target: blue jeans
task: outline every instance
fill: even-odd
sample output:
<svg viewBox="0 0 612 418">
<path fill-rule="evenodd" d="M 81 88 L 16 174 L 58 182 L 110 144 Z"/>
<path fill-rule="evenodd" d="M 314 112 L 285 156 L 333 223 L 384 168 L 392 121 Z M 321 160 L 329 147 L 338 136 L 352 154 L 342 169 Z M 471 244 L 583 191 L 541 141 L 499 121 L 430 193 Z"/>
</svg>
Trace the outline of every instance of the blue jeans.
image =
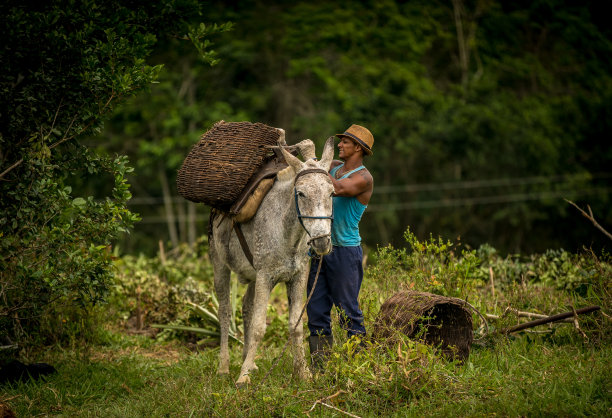
<svg viewBox="0 0 612 418">
<path fill-rule="evenodd" d="M 358 297 L 363 277 L 362 259 L 363 255 L 361 246 L 351 247 L 344 247 L 334 246 L 332 252 L 324 256 L 315 290 L 307 306 L 308 326 L 311 335 L 331 335 L 331 309 L 334 304 L 340 311 L 341 325 L 346 330 L 349 336 L 366 334 L 363 324 L 363 314 L 358 305 Z M 307 287 L 307 294 L 310 294 L 320 260 L 312 257 Z"/>
</svg>

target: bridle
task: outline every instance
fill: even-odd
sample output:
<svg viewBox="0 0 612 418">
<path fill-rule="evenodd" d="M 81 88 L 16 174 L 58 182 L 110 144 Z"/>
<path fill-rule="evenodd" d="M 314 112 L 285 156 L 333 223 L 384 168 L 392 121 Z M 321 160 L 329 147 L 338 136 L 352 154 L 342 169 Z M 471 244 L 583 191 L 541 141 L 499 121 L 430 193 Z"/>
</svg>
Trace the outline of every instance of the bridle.
<svg viewBox="0 0 612 418">
<path fill-rule="evenodd" d="M 313 237 L 303 223 L 303 219 L 330 219 L 332 223 L 334 219 L 333 212 L 333 205 L 332 208 L 332 212 L 331 216 L 308 216 L 302 215 L 299 208 L 298 199 L 297 189 L 295 186 L 295 184 L 300 177 L 307 174 L 316 173 L 321 173 L 327 175 L 329 174 L 326 170 L 319 168 L 314 168 L 310 169 L 306 169 L 299 172 L 296 176 L 294 180 L 294 191 L 295 205 L 299 222 L 310 238 L 308 241 L 308 246 L 313 241 L 317 239 L 326 237 L 331 236 L 331 233 L 325 234 L 320 235 Z"/>
</svg>

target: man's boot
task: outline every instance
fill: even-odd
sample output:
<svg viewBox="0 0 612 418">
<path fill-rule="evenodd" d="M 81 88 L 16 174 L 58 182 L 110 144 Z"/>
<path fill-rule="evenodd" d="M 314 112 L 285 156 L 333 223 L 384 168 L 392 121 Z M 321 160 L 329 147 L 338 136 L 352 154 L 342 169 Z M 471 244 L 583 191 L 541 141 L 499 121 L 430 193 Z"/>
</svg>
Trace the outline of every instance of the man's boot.
<svg viewBox="0 0 612 418">
<path fill-rule="evenodd" d="M 331 348 L 333 344 L 333 335 L 311 335 L 309 338 L 309 345 L 311 356 L 311 363 L 314 370 L 319 372 L 323 372 L 326 364 L 330 356 L 331 352 Z"/>
</svg>

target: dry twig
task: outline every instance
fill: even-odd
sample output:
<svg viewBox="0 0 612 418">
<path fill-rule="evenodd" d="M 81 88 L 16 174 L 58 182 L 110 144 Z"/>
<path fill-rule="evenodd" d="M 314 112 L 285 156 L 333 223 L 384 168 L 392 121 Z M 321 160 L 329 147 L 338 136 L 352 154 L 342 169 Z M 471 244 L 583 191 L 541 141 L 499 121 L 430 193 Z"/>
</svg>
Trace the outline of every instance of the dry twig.
<svg viewBox="0 0 612 418">
<path fill-rule="evenodd" d="M 611 234 L 607 231 L 596 221 L 594 217 L 591 209 L 589 205 L 587 205 L 588 210 L 589 212 L 588 214 L 582 209 L 573 202 L 569 200 L 565 199 L 566 201 L 576 208 L 581 212 L 583 216 L 590 220 L 596 228 L 597 228 L 602 232 L 609 238 L 612 240 L 612 234 Z"/>
<path fill-rule="evenodd" d="M 575 308 L 572 305 L 573 317 L 573 322 L 576 329 L 583 337 L 586 340 L 584 341 L 588 341 L 588 337 L 582 330 L 579 325 L 578 319 L 578 315 Z"/>
<path fill-rule="evenodd" d="M 343 390 L 339 390 L 334 394 L 324 398 L 322 398 L 316 401 L 315 402 L 309 410 L 305 412 L 309 417 L 309 413 L 313 411 L 317 404 L 324 406 L 337 411 L 341 413 L 352 417 L 359 418 L 361 417 L 342 410 L 336 407 L 326 403 L 324 402 L 330 400 L 336 397 L 342 393 L 347 393 Z"/>
</svg>

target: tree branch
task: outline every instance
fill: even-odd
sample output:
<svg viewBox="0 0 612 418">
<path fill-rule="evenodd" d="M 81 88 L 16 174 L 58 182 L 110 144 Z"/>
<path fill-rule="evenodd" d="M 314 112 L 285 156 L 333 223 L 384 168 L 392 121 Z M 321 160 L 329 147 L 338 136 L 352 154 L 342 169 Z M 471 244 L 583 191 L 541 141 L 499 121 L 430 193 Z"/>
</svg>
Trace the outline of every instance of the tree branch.
<svg viewBox="0 0 612 418">
<path fill-rule="evenodd" d="M 22 158 L 9 167 L 4 171 L 0 174 L 0 180 L 2 180 L 6 174 L 18 166 L 23 162 L 23 158 Z"/>
<path fill-rule="evenodd" d="M 570 318 L 579 314 L 589 313 L 600 309 L 600 306 L 592 306 L 583 308 L 543 318 L 528 322 L 504 329 L 498 331 L 499 333 L 508 334 L 551 322 L 556 322 L 568 318 Z"/>
<path fill-rule="evenodd" d="M 48 147 L 50 150 L 56 147 L 65 142 L 74 138 L 84 132 L 93 125 L 95 119 L 93 119 L 84 127 L 78 132 L 71 136 L 67 136 L 78 115 L 77 113 L 72 119 L 62 138 L 54 143 Z M 0 175 L 0 180 L 3 180 L 5 175 L 14 169 L 18 166 L 24 162 L 23 158 L 22 158 L 9 167 L 4 171 Z M 114 91 L 112 91 L 110 96 L 107 101 L 102 108 L 99 115 L 102 115 L 113 99 L 117 98 Z M 61 106 L 61 101 L 53 118 L 52 125 L 50 131 L 54 128 L 58 113 Z"/>
<path fill-rule="evenodd" d="M 588 214 L 582 209 L 573 202 L 569 200 L 565 199 L 564 200 L 576 208 L 581 212 L 583 216 L 590 220 L 596 228 L 597 228 L 602 232 L 610 239 L 612 240 L 612 234 L 611 234 L 607 231 L 596 221 L 594 217 L 591 209 L 589 205 L 587 205 L 588 211 L 589 209 L 589 214 Z"/>
</svg>

